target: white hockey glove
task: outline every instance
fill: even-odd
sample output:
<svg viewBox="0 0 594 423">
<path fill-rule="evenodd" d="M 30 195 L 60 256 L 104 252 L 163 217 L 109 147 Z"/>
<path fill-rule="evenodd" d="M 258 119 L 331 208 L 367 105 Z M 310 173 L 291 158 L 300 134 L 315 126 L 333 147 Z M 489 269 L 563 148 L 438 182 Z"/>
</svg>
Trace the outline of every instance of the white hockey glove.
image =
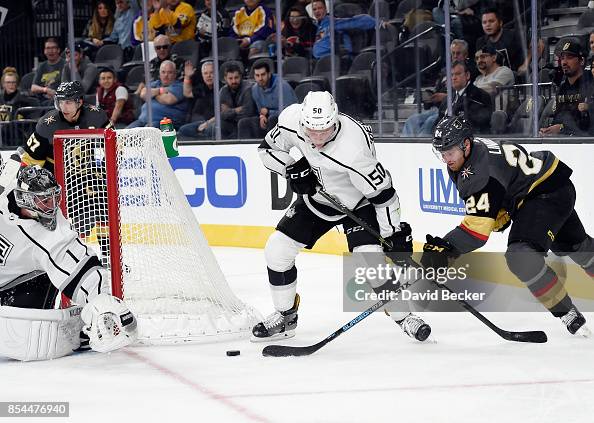
<svg viewBox="0 0 594 423">
<path fill-rule="evenodd" d="M 113 351 L 131 344 L 135 342 L 138 336 L 137 329 L 137 322 L 135 317 L 122 300 L 108 294 L 102 293 L 90 301 L 83 309 L 81 316 L 84 323 L 83 332 L 89 336 L 89 345 L 94 351 L 103 352 Z"/>
</svg>

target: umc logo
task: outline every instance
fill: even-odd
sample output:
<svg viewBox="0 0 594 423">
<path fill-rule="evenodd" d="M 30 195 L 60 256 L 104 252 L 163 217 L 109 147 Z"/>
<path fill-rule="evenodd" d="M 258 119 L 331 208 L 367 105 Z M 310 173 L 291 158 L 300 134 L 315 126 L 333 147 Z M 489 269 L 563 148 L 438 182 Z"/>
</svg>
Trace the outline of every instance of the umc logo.
<svg viewBox="0 0 594 423">
<path fill-rule="evenodd" d="M 448 174 L 441 169 L 428 169 L 418 168 L 419 192 L 419 203 L 421 208 L 424 212 L 460 215 L 465 215 L 465 210 L 464 202 L 460 199 L 456 188 L 453 182 L 449 177 Z"/>
</svg>

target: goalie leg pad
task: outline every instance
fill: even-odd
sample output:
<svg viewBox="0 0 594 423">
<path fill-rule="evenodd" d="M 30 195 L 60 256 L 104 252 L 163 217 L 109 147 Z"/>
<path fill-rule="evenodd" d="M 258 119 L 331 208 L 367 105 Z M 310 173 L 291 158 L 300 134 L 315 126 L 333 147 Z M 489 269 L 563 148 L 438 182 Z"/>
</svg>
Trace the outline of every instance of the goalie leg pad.
<svg viewBox="0 0 594 423">
<path fill-rule="evenodd" d="M 89 345 L 94 351 L 101 352 L 108 352 L 113 351 L 134 343 L 138 337 L 137 322 L 135 317 L 122 300 L 106 293 L 102 293 L 95 297 L 83 308 L 81 317 L 85 325 L 82 330 L 89 338 Z"/>
<path fill-rule="evenodd" d="M 56 309 L 46 310 L 0 306 L 0 355 L 23 361 L 46 360 L 62 357 L 70 354 L 80 346 L 80 333 L 83 323 L 80 317 L 82 307 L 77 306 L 64 309 Z"/>
</svg>

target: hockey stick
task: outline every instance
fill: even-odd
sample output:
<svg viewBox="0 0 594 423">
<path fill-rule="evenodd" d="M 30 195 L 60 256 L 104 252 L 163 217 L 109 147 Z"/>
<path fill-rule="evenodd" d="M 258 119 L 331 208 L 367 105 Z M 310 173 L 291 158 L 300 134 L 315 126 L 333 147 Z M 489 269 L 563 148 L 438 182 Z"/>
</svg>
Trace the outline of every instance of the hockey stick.
<svg viewBox="0 0 594 423">
<path fill-rule="evenodd" d="M 386 304 L 390 302 L 390 299 L 385 299 L 377 302 L 350 321 L 321 341 L 315 344 L 307 346 L 297 347 L 282 345 L 270 345 L 265 347 L 262 351 L 263 356 L 277 357 L 300 356 L 306 356 L 314 353 L 336 338 L 356 325 Z M 409 282 L 400 283 L 399 287 L 390 291 L 395 295 L 414 284 L 421 279 L 417 279 Z"/>
<path fill-rule="evenodd" d="M 542 343 L 547 342 L 547 337 L 545 332 L 541 331 L 528 331 L 520 332 L 503 330 L 494 324 L 468 303 L 460 298 L 456 301 L 465 309 L 501 337 L 509 341 L 536 343 Z M 380 241 L 381 244 L 391 247 L 390 243 L 381 236 L 377 230 L 376 230 L 328 193 L 321 189 L 317 192 L 342 212 Z M 447 290 L 451 293 L 454 292 L 447 285 L 439 284 L 434 280 L 430 280 L 434 285 Z"/>
</svg>

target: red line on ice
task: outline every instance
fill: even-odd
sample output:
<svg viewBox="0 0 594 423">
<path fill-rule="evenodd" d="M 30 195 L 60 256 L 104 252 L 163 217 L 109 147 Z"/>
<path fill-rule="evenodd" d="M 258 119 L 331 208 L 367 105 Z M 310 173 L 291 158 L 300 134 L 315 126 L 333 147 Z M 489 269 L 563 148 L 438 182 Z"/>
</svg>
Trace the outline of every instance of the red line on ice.
<svg viewBox="0 0 594 423">
<path fill-rule="evenodd" d="M 232 409 L 252 421 L 263 423 L 268 423 L 271 422 L 267 419 L 254 413 L 242 406 L 229 399 L 230 397 L 216 393 L 214 391 L 188 379 L 182 375 L 156 362 L 129 349 L 122 351 L 129 356 L 137 360 L 146 364 L 156 370 L 199 392 L 209 398 L 220 403 L 225 406 Z"/>
</svg>

